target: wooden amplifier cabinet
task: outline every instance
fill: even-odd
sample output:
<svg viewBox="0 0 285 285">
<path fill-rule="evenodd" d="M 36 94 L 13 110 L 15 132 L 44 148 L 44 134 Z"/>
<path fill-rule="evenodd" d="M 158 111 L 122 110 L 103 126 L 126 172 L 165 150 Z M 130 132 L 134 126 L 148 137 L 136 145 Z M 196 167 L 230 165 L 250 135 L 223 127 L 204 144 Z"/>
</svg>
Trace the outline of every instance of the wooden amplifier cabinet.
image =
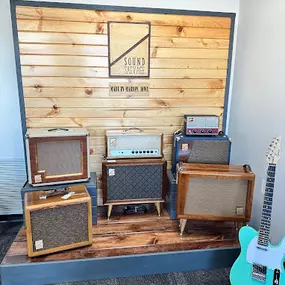
<svg viewBox="0 0 285 285">
<path fill-rule="evenodd" d="M 180 220 L 181 235 L 183 232 L 188 219 L 197 220 L 232 221 L 239 222 L 249 222 L 251 215 L 252 203 L 254 187 L 255 177 L 249 166 L 220 165 L 210 164 L 197 164 L 181 163 L 178 172 L 177 205 L 177 216 Z"/>
<path fill-rule="evenodd" d="M 89 135 L 87 130 L 83 128 L 79 128 L 75 129 L 28 129 L 26 136 L 26 151 L 28 174 L 29 184 L 35 186 L 39 186 L 57 184 L 61 184 L 73 182 L 81 182 L 86 181 L 90 178 L 89 155 Z"/>
<path fill-rule="evenodd" d="M 160 206 L 164 200 L 166 192 L 166 161 L 163 159 L 134 159 L 132 160 L 112 160 L 103 162 L 102 167 L 103 204 L 108 206 L 108 220 L 110 217 L 113 205 L 143 204 L 150 203 L 155 203 L 159 216 L 161 210 Z"/>
<path fill-rule="evenodd" d="M 26 222 L 26 228 L 28 252 L 28 256 L 32 257 L 56 252 L 88 245 L 92 244 L 92 208 L 91 199 L 84 185 L 77 185 L 68 188 L 68 192 L 75 192 L 72 196 L 67 199 L 62 199 L 62 195 L 52 196 L 45 199 L 42 198 L 52 191 L 35 191 L 25 193 L 24 203 L 24 207 Z"/>
</svg>

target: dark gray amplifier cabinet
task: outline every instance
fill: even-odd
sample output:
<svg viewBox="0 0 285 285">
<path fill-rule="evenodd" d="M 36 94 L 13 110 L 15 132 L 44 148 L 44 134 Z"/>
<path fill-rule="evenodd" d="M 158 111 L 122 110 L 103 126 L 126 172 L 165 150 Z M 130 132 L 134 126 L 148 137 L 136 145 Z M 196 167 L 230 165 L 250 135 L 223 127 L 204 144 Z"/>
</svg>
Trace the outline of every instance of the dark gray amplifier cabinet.
<svg viewBox="0 0 285 285">
<path fill-rule="evenodd" d="M 68 187 L 74 185 L 81 185 L 81 184 L 85 186 L 91 198 L 92 206 L 92 224 L 97 224 L 97 193 L 96 176 L 96 172 L 92 172 L 91 175 L 90 179 L 86 182 L 71 183 L 56 185 L 40 186 L 36 186 L 34 187 L 28 184 L 28 182 L 25 183 L 21 190 L 22 204 L 24 209 L 24 195 L 26 192 L 50 190 L 51 189 L 58 189 Z"/>
<path fill-rule="evenodd" d="M 187 136 L 181 133 L 173 133 L 172 166 L 172 171 L 175 177 L 176 176 L 177 164 L 181 162 L 188 163 L 216 164 L 229 164 L 230 160 L 231 145 L 231 141 L 229 137 L 225 135 L 212 136 L 208 137 L 196 136 Z"/>
<path fill-rule="evenodd" d="M 169 215 L 171 220 L 173 220 L 177 219 L 176 216 L 176 212 L 177 194 L 177 187 L 176 180 L 171 170 L 167 170 L 167 188 L 165 202 L 165 208 L 167 211 Z"/>
</svg>

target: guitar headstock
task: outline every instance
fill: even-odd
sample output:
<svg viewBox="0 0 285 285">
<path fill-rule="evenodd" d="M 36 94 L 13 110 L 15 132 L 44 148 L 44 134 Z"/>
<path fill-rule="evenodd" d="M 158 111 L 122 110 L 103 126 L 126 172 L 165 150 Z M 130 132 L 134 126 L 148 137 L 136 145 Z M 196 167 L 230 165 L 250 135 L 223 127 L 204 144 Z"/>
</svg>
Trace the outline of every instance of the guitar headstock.
<svg viewBox="0 0 285 285">
<path fill-rule="evenodd" d="M 268 163 L 276 164 L 278 161 L 280 157 L 281 148 L 281 144 L 282 136 L 277 136 L 279 137 L 275 137 L 271 142 L 266 154 L 266 156 Z"/>
</svg>

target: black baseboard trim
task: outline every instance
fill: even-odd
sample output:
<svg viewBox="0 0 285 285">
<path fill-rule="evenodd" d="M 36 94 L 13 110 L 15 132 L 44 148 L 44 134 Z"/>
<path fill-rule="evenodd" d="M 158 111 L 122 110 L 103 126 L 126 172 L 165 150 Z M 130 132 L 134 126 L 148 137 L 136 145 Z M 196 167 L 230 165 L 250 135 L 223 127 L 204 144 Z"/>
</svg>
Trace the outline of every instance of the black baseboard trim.
<svg viewBox="0 0 285 285">
<path fill-rule="evenodd" d="M 0 223 L 7 222 L 23 222 L 24 218 L 23 220 L 23 214 L 14 214 L 10 215 L 0 215 Z"/>
</svg>

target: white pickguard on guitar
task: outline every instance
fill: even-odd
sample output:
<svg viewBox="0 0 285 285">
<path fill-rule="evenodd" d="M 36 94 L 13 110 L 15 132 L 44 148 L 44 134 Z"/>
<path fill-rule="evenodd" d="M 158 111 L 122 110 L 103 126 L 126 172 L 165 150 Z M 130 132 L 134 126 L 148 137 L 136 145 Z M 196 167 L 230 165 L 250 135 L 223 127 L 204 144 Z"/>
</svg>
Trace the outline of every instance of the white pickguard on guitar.
<svg viewBox="0 0 285 285">
<path fill-rule="evenodd" d="M 270 247 L 270 246 L 263 249 L 257 248 L 261 246 L 259 245 L 258 244 L 258 237 L 254 237 L 256 238 L 252 239 L 248 247 L 247 252 L 246 259 L 248 263 L 253 264 L 260 264 L 272 270 L 278 269 L 282 272 L 283 272 L 283 268 L 282 261 L 284 257 L 285 251 L 285 241 L 284 241 L 277 247 Z"/>
</svg>

